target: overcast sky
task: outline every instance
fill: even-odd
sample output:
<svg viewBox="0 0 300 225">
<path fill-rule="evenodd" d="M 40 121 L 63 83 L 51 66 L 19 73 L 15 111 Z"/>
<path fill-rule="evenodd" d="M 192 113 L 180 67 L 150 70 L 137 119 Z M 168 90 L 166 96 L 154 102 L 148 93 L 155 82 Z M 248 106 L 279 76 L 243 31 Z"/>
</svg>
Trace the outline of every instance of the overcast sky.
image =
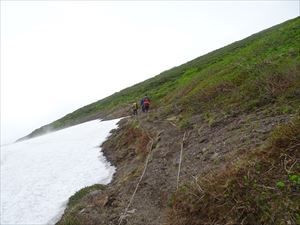
<svg viewBox="0 0 300 225">
<path fill-rule="evenodd" d="M 1 144 L 10 142 L 87 104 L 91 103 L 129 86 L 158 74 L 165 70 L 183 63 L 218 48 L 244 38 L 252 34 L 292 18 L 299 16 L 299 1 L 174 1 L 115 1 L 111 2 L 105 1 L 5 1 L 1 0 Z"/>
</svg>

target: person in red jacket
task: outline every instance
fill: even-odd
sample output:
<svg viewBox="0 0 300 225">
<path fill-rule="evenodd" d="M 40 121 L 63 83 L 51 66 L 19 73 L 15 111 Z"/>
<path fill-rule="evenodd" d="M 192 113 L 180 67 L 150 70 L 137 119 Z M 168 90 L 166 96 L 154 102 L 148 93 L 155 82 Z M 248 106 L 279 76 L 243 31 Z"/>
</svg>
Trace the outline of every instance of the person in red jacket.
<svg viewBox="0 0 300 225">
<path fill-rule="evenodd" d="M 146 94 L 145 97 L 143 99 L 143 105 L 145 112 L 148 112 L 150 105 L 150 99 Z"/>
</svg>

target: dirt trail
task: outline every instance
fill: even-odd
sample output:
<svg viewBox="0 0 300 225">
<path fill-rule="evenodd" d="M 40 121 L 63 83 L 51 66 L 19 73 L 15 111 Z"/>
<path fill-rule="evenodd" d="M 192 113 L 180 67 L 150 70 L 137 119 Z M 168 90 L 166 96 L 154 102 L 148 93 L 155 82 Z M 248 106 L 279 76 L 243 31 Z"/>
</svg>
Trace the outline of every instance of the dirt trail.
<svg viewBox="0 0 300 225">
<path fill-rule="evenodd" d="M 103 190 L 92 192 L 80 200 L 77 206 L 67 209 L 61 223 L 69 217 L 76 218 L 77 224 L 94 225 L 117 225 L 121 216 L 128 204 L 142 173 L 149 150 L 150 135 L 154 141 L 147 169 L 136 193 L 128 212 L 122 221 L 121 225 L 155 225 L 164 224 L 167 205 L 176 189 L 181 144 L 184 132 L 166 119 L 159 119 L 153 115 L 149 118 L 145 115 L 140 115 L 138 119 L 134 118 L 123 119 L 120 123 L 118 129 L 112 131 L 112 135 L 102 146 L 102 151 L 107 158 L 117 169 L 112 182 Z M 268 116 L 261 112 L 256 112 L 250 115 L 242 115 L 218 121 L 211 127 L 199 116 L 192 117 L 193 128 L 187 131 L 186 140 L 184 144 L 180 177 L 180 185 L 192 181 L 202 174 L 217 168 L 221 168 L 235 159 L 240 154 L 261 145 L 268 136 L 272 129 L 279 124 L 288 122 L 291 117 L 287 115 L 274 117 Z"/>
<path fill-rule="evenodd" d="M 176 184 L 177 170 L 176 172 L 177 163 L 175 159 L 179 156 L 182 132 L 174 128 L 168 121 L 159 121 L 151 122 L 147 121 L 146 116 L 139 117 L 139 125 L 146 133 L 151 135 L 154 141 L 152 150 L 150 154 L 149 162 L 143 178 L 136 193 L 125 219 L 122 222 L 122 224 L 162 224 L 164 220 L 164 210 L 167 206 L 168 199 L 172 193 L 176 190 Z M 132 160 L 129 167 L 127 159 L 124 166 L 132 168 L 135 174 L 131 184 L 127 184 L 118 192 L 118 196 L 121 200 L 122 210 L 119 214 L 124 211 L 131 198 L 132 194 L 145 166 L 144 161 L 141 162 Z M 118 181 L 118 176 L 123 177 L 124 170 L 120 168 L 116 174 L 116 184 Z M 110 224 L 118 224 L 116 220 Z M 123 171 L 119 173 L 120 169 Z M 128 171 L 129 174 L 133 172 Z"/>
</svg>

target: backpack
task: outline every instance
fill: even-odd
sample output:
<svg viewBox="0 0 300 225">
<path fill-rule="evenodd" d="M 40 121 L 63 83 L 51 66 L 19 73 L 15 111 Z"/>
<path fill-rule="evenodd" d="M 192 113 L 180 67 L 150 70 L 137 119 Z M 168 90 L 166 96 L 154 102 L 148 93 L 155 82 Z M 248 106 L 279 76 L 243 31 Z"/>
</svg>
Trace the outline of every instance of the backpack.
<svg viewBox="0 0 300 225">
<path fill-rule="evenodd" d="M 137 103 L 133 103 L 132 107 L 134 110 L 138 109 L 138 107 Z"/>
</svg>

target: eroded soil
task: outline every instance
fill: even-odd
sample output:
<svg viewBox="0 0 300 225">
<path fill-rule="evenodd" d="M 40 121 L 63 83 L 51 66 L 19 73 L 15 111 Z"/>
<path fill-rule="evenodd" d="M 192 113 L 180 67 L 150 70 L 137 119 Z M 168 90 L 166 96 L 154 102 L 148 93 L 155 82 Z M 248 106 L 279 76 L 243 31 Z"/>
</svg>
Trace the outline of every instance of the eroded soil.
<svg viewBox="0 0 300 225">
<path fill-rule="evenodd" d="M 112 131 L 110 138 L 102 146 L 102 150 L 108 161 L 112 163 L 117 169 L 112 182 L 104 190 L 94 191 L 81 199 L 77 205 L 67 208 L 63 217 L 58 224 L 67 224 L 106 225 L 128 224 L 133 225 L 155 225 L 164 224 L 167 207 L 172 195 L 176 191 L 181 145 L 183 144 L 183 150 L 179 186 L 192 180 L 212 170 L 225 168 L 226 164 L 235 161 L 239 155 L 263 145 L 270 133 L 277 125 L 287 123 L 292 117 L 291 115 L 269 116 L 261 110 L 251 114 L 232 117 L 209 124 L 199 115 L 191 119 L 192 128 L 187 130 L 179 129 L 176 125 L 176 118 L 167 118 L 161 119 L 153 115 L 141 115 L 137 118 L 126 118 L 121 120 L 118 129 Z M 125 215 L 124 212 L 142 175 L 148 154 L 150 154 L 147 168 L 130 206 Z M 183 142 L 184 132 L 186 138 Z M 119 218 L 123 215 L 121 223 Z"/>
</svg>

